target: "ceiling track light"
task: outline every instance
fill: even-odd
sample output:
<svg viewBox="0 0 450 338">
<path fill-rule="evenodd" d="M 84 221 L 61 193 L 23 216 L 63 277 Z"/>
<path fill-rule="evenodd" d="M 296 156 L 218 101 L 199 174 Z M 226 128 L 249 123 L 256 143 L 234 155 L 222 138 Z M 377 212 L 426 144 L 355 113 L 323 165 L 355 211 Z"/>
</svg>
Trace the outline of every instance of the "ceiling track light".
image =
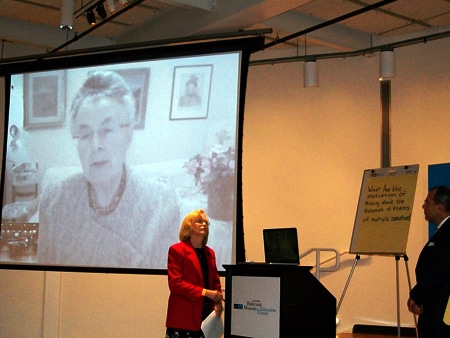
<svg viewBox="0 0 450 338">
<path fill-rule="evenodd" d="M 303 67 L 303 74 L 304 88 L 311 87 L 318 87 L 319 85 L 318 70 L 318 66 L 315 58 L 310 56 L 307 56 L 307 46 L 308 44 L 306 34 L 305 36 L 304 46 L 305 50 L 305 61 Z"/>
<path fill-rule="evenodd" d="M 129 0 L 119 0 L 119 3 L 123 6 L 127 6 L 129 4 Z"/>
<path fill-rule="evenodd" d="M 88 22 L 91 26 L 95 26 L 96 24 L 96 19 L 94 13 L 92 9 L 88 9 L 86 12 L 86 17 Z"/>
<path fill-rule="evenodd" d="M 396 69 L 395 54 L 393 49 L 384 50 L 380 52 L 379 67 L 379 79 L 380 81 L 384 80 L 388 80 L 393 78 L 395 77 Z"/>
<path fill-rule="evenodd" d="M 115 1 L 113 0 L 108 0 L 106 1 L 108 9 L 112 15 L 113 14 L 116 12 Z"/>
<path fill-rule="evenodd" d="M 75 0 L 61 0 L 60 3 L 60 23 L 59 28 L 66 30 L 72 30 L 73 28 L 73 17 Z"/>
<path fill-rule="evenodd" d="M 316 60 L 314 59 L 309 59 L 304 62 L 304 68 L 303 66 L 304 74 L 304 86 L 305 88 L 310 87 L 319 87 L 319 82 L 318 65 Z"/>
<path fill-rule="evenodd" d="M 96 11 L 99 16 L 103 19 L 104 19 L 108 16 L 107 15 L 106 11 L 102 2 L 99 2 L 96 8 Z"/>
</svg>

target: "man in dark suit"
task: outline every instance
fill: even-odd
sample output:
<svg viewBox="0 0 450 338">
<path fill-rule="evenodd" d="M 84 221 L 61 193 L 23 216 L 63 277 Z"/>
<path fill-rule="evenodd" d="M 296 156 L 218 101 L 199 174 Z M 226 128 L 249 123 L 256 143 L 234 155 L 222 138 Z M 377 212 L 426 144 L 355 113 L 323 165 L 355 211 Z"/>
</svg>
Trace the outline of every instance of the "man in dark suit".
<svg viewBox="0 0 450 338">
<path fill-rule="evenodd" d="M 444 323 L 443 319 L 450 292 L 450 191 L 449 187 L 439 186 L 431 189 L 428 194 L 422 207 L 424 210 L 425 219 L 431 222 L 437 226 L 437 230 L 424 247 L 419 256 L 415 271 L 417 283 L 410 292 L 410 296 L 407 303 L 409 311 L 419 315 L 418 326 L 418 330 L 419 338 L 450 338 L 450 327 Z"/>
</svg>

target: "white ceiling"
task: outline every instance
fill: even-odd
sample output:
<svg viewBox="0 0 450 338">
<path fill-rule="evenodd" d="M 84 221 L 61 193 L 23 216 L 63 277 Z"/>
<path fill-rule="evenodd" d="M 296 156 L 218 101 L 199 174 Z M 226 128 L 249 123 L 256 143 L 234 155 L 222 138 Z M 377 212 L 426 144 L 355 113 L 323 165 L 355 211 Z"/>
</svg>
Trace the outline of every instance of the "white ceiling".
<svg viewBox="0 0 450 338">
<path fill-rule="evenodd" d="M 74 30 L 69 32 L 59 29 L 60 15 L 60 0 L 0 0 L 0 24 L 1 58 L 43 53 L 63 47 L 67 50 L 191 37 L 196 36 L 212 36 L 251 30 L 266 30 L 266 44 L 277 48 L 318 50 L 329 52 L 347 52 L 416 37 L 450 32 L 450 0 L 399 0 L 386 4 L 386 0 L 205 0 L 158 0 L 130 1 L 131 6 L 124 7 L 116 0 L 116 14 L 101 25 L 102 19 L 97 15 L 97 28 L 90 28 L 84 12 L 87 8 L 97 4 L 100 0 L 75 0 L 74 21 Z M 348 14 L 380 2 L 386 5 L 355 16 Z M 350 16 L 331 25 L 326 22 L 342 16 Z M 307 34 L 297 35 L 307 30 Z M 292 39 L 284 40 L 294 35 Z M 272 31 L 269 35 L 267 29 Z M 82 37 L 77 40 L 75 36 Z"/>
</svg>

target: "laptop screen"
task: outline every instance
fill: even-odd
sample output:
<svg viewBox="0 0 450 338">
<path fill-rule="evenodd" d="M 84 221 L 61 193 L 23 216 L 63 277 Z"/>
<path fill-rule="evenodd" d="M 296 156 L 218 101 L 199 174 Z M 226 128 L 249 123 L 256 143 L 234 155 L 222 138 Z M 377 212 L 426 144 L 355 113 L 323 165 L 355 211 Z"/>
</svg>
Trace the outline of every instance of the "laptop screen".
<svg viewBox="0 0 450 338">
<path fill-rule="evenodd" d="M 272 263 L 299 264 L 299 253 L 297 232 L 297 228 L 275 228 L 273 229 L 263 229 L 264 252 L 265 256 L 265 263 Z"/>
</svg>

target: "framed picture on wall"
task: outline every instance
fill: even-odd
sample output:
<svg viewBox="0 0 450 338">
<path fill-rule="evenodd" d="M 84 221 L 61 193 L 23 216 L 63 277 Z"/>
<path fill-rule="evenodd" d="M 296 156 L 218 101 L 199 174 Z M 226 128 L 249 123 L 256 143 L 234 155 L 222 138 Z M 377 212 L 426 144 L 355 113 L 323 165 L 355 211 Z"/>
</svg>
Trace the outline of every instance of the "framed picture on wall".
<svg viewBox="0 0 450 338">
<path fill-rule="evenodd" d="M 123 77 L 129 86 L 133 94 L 136 103 L 135 122 L 135 129 L 145 129 L 145 122 L 147 107 L 147 99 L 149 87 L 150 68 L 133 68 L 131 69 L 120 69 L 114 70 L 118 73 Z"/>
<path fill-rule="evenodd" d="M 178 66 L 174 67 L 173 83 L 171 105 L 170 120 L 190 119 L 203 119 L 208 117 L 208 113 L 213 65 L 207 64 L 208 65 L 188 66 Z"/>
<path fill-rule="evenodd" d="M 24 129 L 45 128 L 60 127 L 64 126 L 65 120 L 65 102 L 66 98 L 65 85 L 65 70 L 40 73 L 30 73 L 24 75 Z"/>
</svg>

